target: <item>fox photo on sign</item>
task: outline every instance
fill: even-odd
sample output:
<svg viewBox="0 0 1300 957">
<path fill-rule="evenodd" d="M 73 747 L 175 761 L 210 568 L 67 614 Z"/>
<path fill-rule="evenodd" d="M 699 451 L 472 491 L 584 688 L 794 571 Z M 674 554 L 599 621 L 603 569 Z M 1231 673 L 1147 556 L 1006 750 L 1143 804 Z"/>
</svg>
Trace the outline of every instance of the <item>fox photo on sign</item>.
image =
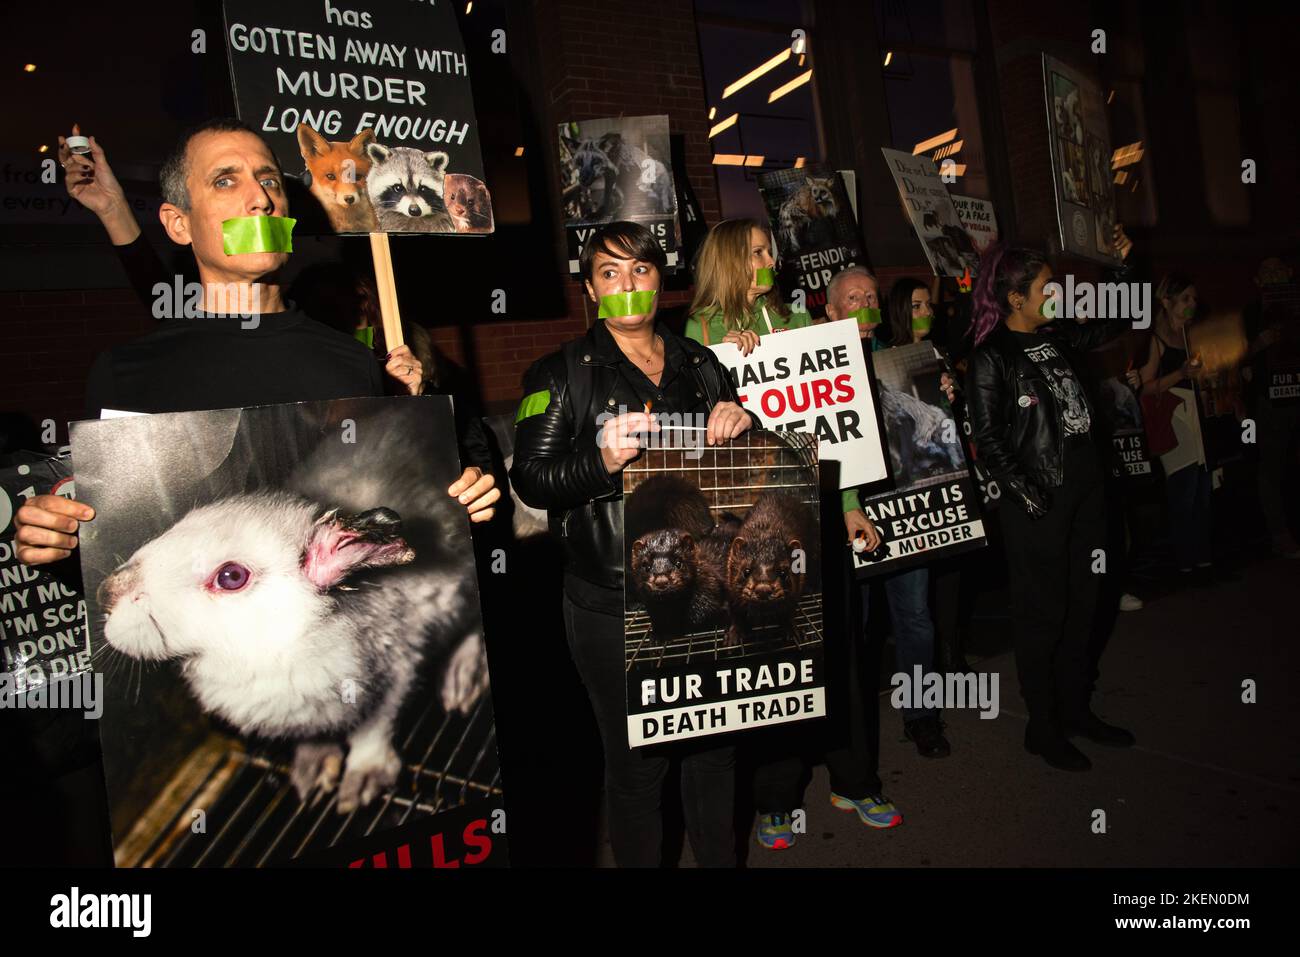
<svg viewBox="0 0 1300 957">
<path fill-rule="evenodd" d="M 300 219 L 299 233 L 491 233 L 494 227 L 491 199 L 485 184 L 466 53 L 452 5 L 404 0 L 278 0 L 273 5 L 252 0 L 224 0 L 227 51 L 239 117 L 270 143 L 285 173 L 299 178 L 315 202 L 291 212 Z"/>
<path fill-rule="evenodd" d="M 757 178 L 779 254 L 781 286 L 789 296 L 800 290 L 804 292 L 806 310 L 816 318 L 825 315 L 826 289 L 835 273 L 858 263 L 862 253 L 857 226 L 843 179 L 838 172 L 804 167 L 763 173 Z"/>
<path fill-rule="evenodd" d="M 562 211 L 564 220 L 570 273 L 577 276 L 582 247 L 600 224 L 622 220 L 636 221 L 649 229 L 665 252 L 670 272 L 677 268 L 681 238 L 677 199 L 671 167 L 672 157 L 667 115 L 601 119 L 559 124 L 558 140 Z"/>
<path fill-rule="evenodd" d="M 882 147 L 882 152 L 897 186 L 902 204 L 936 277 L 963 277 L 968 269 L 973 276 L 979 264 L 979 255 L 955 208 L 953 200 L 932 159 L 924 155 L 915 155 Z"/>
<path fill-rule="evenodd" d="M 731 342 L 711 347 L 731 376 L 741 403 L 755 412 L 772 430 L 808 432 L 819 441 L 819 459 L 824 469 L 827 461 L 838 464 L 840 488 L 854 487 L 884 479 L 888 474 L 869 376 L 855 322 L 831 322 L 764 337 L 759 346 L 747 357 Z"/>
<path fill-rule="evenodd" d="M 859 578 L 888 573 L 986 545 L 986 540 L 976 487 L 967 464 L 959 425 L 943 396 L 939 381 L 945 368 L 931 343 L 924 342 L 877 351 L 873 356 L 883 420 L 888 441 L 893 490 L 861 499 L 861 507 L 877 528 L 888 548 L 884 557 L 874 561 L 854 551 L 854 562 Z"/>
<path fill-rule="evenodd" d="M 101 732 L 116 863 L 130 867 L 311 865 L 345 866 L 486 866 L 506 863 L 502 785 L 468 516 L 446 490 L 460 473 L 450 398 L 360 399 L 74 422 L 71 437 L 80 500 L 96 508 L 96 520 L 82 529 L 80 549 L 96 670 L 106 675 Z"/>
<path fill-rule="evenodd" d="M 697 441 L 665 442 L 666 448 L 652 447 L 623 472 L 625 564 L 625 643 L 629 745 L 637 747 L 814 718 L 825 714 L 817 456 L 815 441 L 807 434 L 753 430 L 719 447 Z"/>
<path fill-rule="evenodd" d="M 1052 163 L 1056 208 L 1063 251 L 1109 265 L 1119 265 L 1123 260 L 1112 246 L 1113 228 L 1117 221 L 1113 191 L 1112 155 L 1103 95 L 1099 86 L 1082 74 L 1050 56 L 1044 55 L 1043 64 L 1049 136 L 1048 142 Z"/>
</svg>

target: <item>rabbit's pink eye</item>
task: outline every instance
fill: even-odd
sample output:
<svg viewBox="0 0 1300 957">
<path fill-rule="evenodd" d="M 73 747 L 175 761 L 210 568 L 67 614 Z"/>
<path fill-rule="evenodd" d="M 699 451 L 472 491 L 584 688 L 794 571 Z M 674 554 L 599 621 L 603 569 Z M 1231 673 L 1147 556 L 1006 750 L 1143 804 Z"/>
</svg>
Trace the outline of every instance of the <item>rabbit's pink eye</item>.
<svg viewBox="0 0 1300 957">
<path fill-rule="evenodd" d="M 249 571 L 245 566 L 232 562 L 228 562 L 219 569 L 213 581 L 217 588 L 229 591 L 236 591 L 242 589 L 248 582 L 251 576 Z"/>
</svg>

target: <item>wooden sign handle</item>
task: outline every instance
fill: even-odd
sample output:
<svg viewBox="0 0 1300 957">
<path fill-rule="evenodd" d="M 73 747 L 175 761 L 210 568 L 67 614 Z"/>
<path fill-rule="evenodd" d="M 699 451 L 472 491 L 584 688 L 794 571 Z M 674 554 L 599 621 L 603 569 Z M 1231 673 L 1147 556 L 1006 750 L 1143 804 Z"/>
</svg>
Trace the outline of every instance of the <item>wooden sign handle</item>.
<svg viewBox="0 0 1300 957">
<path fill-rule="evenodd" d="M 384 232 L 370 232 L 370 237 L 385 344 L 389 352 L 404 344 L 388 235 Z"/>
</svg>

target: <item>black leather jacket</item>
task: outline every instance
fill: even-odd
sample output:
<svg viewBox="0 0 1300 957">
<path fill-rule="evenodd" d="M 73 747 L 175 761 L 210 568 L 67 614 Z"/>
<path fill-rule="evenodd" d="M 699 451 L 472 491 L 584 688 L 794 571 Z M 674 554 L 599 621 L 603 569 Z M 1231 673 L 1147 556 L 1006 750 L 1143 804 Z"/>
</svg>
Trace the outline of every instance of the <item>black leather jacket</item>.
<svg viewBox="0 0 1300 957">
<path fill-rule="evenodd" d="M 966 379 L 967 409 L 980 462 L 1021 507 L 1034 516 L 1046 506 L 1040 492 L 1063 484 L 1064 441 L 1060 413 L 1049 384 L 1038 367 L 1025 353 L 1022 343 L 1001 323 L 971 355 Z M 1095 320 L 1082 325 L 1071 320 L 1062 320 L 1040 334 L 1051 339 L 1079 374 L 1080 364 L 1069 354 L 1093 349 L 1130 328 L 1128 322 Z M 1038 401 L 1021 406 L 1020 397 L 1033 397 Z M 1089 403 L 1089 415 L 1096 424 L 1097 416 Z"/>
<path fill-rule="evenodd" d="M 535 363 L 525 375 L 525 403 L 517 420 L 511 480 L 519 497 L 531 507 L 547 509 L 551 532 L 562 542 L 566 556 L 566 571 L 598 586 L 623 588 L 622 476 L 607 472 L 597 444 L 598 415 L 643 410 L 645 400 L 653 401 L 652 412 L 698 414 L 702 425 L 716 402 L 738 400 L 731 378 L 711 350 L 658 324 L 656 330 L 665 342 L 665 368 L 657 388 L 624 357 L 602 320 L 585 335 Z M 570 370 L 587 378 L 581 383 L 570 383 Z M 762 423 L 750 412 L 755 427 Z M 585 400 L 585 410 L 573 407 Z"/>
</svg>

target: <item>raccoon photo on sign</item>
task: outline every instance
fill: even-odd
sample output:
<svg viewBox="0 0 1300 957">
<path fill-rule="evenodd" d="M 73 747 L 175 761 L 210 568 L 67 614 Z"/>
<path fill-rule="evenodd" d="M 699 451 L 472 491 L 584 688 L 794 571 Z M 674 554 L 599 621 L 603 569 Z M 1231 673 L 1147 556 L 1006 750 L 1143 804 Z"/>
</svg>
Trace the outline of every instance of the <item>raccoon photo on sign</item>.
<svg viewBox="0 0 1300 957">
<path fill-rule="evenodd" d="M 824 311 L 826 289 L 834 274 L 858 262 L 861 254 L 856 225 L 843 180 L 837 172 L 810 167 L 761 173 L 757 180 L 777 248 L 779 284 L 789 295 L 800 289 L 805 293 L 804 307 L 818 318 Z"/>
<path fill-rule="evenodd" d="M 558 129 L 564 217 L 567 224 L 593 224 L 625 219 L 639 221 L 648 217 L 671 217 L 677 213 L 676 194 L 672 179 L 666 116 L 563 123 Z"/>
<path fill-rule="evenodd" d="M 300 183 L 311 196 L 290 193 L 298 235 L 386 233 L 453 234 L 493 232 L 492 202 L 484 178 L 470 78 L 470 60 L 453 10 L 447 4 L 405 3 L 394 0 L 367 4 L 364 10 L 311 0 L 279 0 L 271 5 L 251 0 L 222 0 L 227 54 L 237 115 L 269 143 L 293 188 Z M 306 45 L 295 52 L 289 36 Z"/>
</svg>

